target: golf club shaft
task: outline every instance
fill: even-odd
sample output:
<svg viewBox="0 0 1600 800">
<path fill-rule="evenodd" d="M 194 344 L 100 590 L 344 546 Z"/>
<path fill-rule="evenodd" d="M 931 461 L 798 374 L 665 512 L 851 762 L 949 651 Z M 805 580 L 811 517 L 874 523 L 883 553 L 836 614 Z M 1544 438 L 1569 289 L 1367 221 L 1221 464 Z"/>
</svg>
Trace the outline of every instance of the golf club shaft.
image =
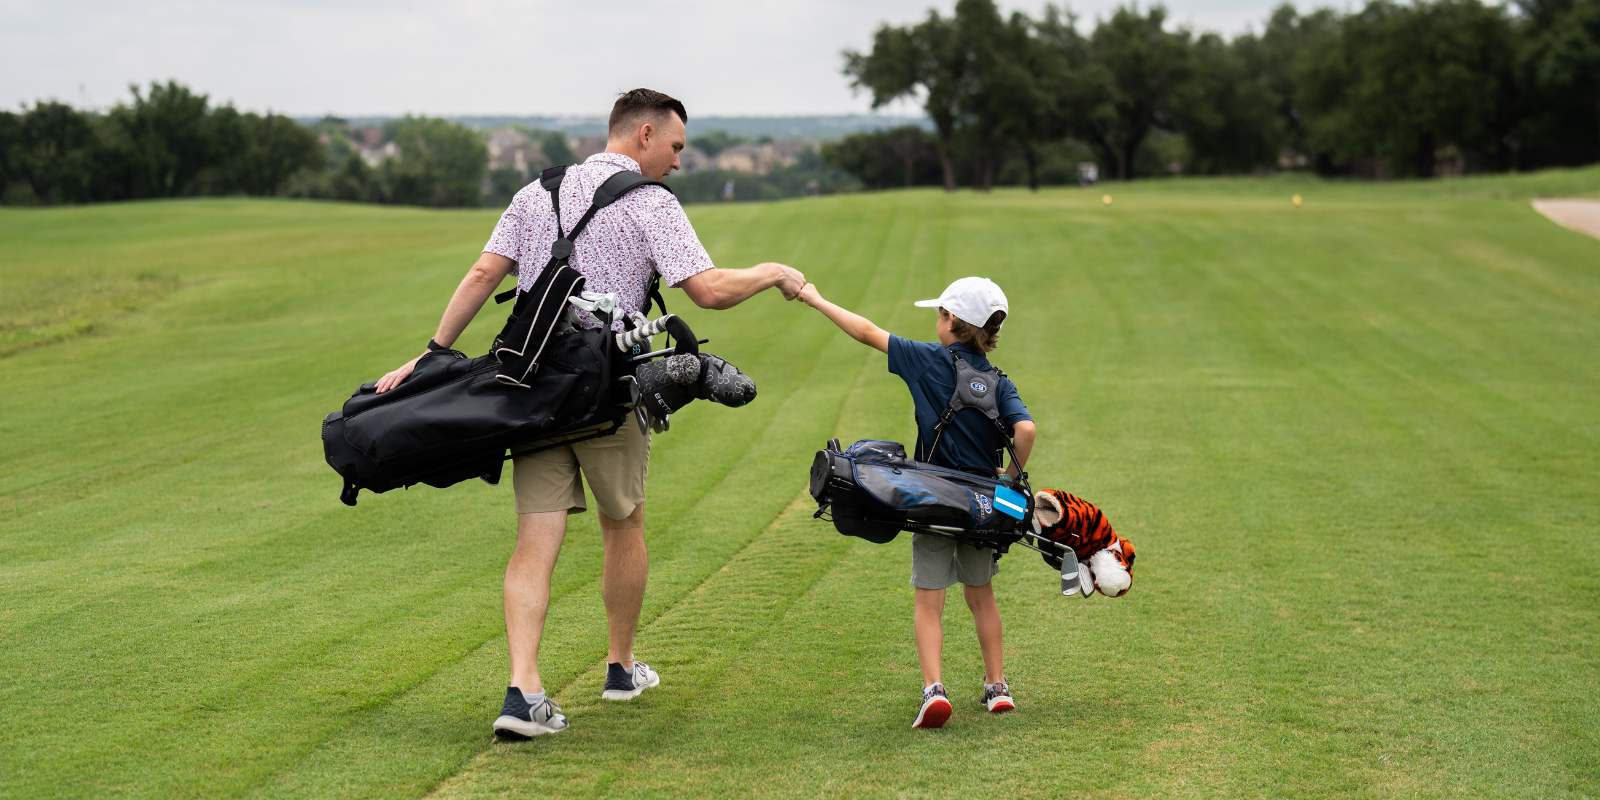
<svg viewBox="0 0 1600 800">
<path fill-rule="evenodd" d="M 665 348 L 659 350 L 637 356 L 630 359 L 630 363 L 646 360 L 672 352 L 676 348 Z M 699 339 L 696 344 L 705 344 L 709 342 L 709 339 Z"/>
</svg>

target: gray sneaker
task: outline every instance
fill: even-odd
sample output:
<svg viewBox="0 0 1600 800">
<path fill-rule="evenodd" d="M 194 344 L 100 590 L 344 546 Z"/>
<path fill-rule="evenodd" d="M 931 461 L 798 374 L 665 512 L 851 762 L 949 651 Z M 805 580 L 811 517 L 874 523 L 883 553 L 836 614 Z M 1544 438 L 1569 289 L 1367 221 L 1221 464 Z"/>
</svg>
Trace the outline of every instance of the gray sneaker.
<svg viewBox="0 0 1600 800">
<path fill-rule="evenodd" d="M 980 702 L 986 707 L 989 712 L 996 713 L 1014 710 L 1015 706 L 1006 680 L 1003 675 L 999 682 L 992 684 L 985 684 L 983 694 Z"/>
<path fill-rule="evenodd" d="M 606 684 L 602 694 L 602 699 L 613 700 L 629 700 L 640 695 L 645 688 L 657 686 L 660 678 L 655 671 L 647 665 L 636 660 L 632 669 L 624 669 L 620 663 L 608 663 Z"/>
<path fill-rule="evenodd" d="M 523 693 L 517 687 L 508 687 L 501 715 L 494 723 L 494 731 L 497 737 L 512 740 L 525 740 L 543 734 L 560 732 L 567 727 L 568 721 L 557 706 L 546 697 L 538 699 L 532 704 L 528 703 Z"/>
</svg>

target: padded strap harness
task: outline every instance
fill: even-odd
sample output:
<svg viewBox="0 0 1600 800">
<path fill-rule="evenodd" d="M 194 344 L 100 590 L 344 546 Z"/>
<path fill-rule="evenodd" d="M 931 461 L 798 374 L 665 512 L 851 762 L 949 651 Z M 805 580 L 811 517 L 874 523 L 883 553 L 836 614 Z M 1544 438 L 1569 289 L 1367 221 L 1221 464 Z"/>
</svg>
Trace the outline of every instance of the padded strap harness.
<svg viewBox="0 0 1600 800">
<path fill-rule="evenodd" d="M 567 265 L 574 251 L 574 242 L 597 212 L 612 204 L 632 190 L 645 186 L 657 186 L 672 191 L 665 183 L 647 178 L 640 173 L 624 170 L 613 174 L 597 188 L 589 208 L 570 231 L 565 231 L 562 224 L 559 198 L 560 188 L 567 166 L 561 165 L 546 169 L 541 173 L 539 181 L 542 187 L 550 193 L 558 234 L 551 247 L 551 257 L 546 269 Z M 659 273 L 653 276 L 642 313 L 649 315 L 651 307 L 650 300 L 655 300 L 664 313 L 666 307 L 659 293 Z M 496 295 L 496 303 L 503 303 L 518 295 L 518 290 L 514 288 Z"/>
<path fill-rule="evenodd" d="M 946 348 L 952 358 L 955 386 L 949 403 L 934 424 L 932 441 L 925 448 L 919 447 L 915 455 L 917 461 L 930 461 L 944 432 L 959 411 L 970 408 L 983 412 L 995 426 L 999 440 L 1009 455 L 1014 466 L 1019 464 L 1010 435 L 1000 417 L 997 398 L 1000 381 L 1006 378 L 1005 373 L 997 369 L 981 371 L 968 364 L 955 350 Z M 1021 484 L 1027 486 L 1027 476 L 1018 466 Z"/>
</svg>

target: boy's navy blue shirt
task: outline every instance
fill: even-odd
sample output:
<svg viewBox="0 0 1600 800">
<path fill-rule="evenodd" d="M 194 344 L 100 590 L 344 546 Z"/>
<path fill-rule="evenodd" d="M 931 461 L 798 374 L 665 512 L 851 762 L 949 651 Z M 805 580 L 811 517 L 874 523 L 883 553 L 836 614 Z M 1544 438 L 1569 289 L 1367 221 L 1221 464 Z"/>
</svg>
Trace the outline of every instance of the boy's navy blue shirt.
<svg viewBox="0 0 1600 800">
<path fill-rule="evenodd" d="M 954 372 L 950 355 L 940 343 L 912 341 L 890 334 L 888 345 L 888 369 L 906 382 L 914 402 L 920 452 L 922 443 L 932 440 L 934 425 L 948 405 L 954 390 Z M 930 462 L 944 466 L 1000 466 L 999 450 L 1003 445 L 994 426 L 983 413 L 975 409 L 962 409 L 947 427 Z M 1033 420 L 1010 379 L 1001 379 L 996 394 L 1001 421 L 1009 428 L 1018 421 Z M 950 345 L 973 368 L 984 371 L 992 369 L 985 355 L 963 342 Z"/>
</svg>

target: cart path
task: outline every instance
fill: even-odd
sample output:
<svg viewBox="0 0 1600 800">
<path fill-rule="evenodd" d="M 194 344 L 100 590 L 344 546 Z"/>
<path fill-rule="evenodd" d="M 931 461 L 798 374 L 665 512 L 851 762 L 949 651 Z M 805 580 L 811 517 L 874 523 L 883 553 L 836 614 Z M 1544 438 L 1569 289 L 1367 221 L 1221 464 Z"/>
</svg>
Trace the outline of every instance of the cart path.
<svg viewBox="0 0 1600 800">
<path fill-rule="evenodd" d="M 1537 199 L 1532 201 L 1533 208 L 1541 214 L 1562 226 L 1600 239 L 1600 200 L 1576 199 Z"/>
</svg>

